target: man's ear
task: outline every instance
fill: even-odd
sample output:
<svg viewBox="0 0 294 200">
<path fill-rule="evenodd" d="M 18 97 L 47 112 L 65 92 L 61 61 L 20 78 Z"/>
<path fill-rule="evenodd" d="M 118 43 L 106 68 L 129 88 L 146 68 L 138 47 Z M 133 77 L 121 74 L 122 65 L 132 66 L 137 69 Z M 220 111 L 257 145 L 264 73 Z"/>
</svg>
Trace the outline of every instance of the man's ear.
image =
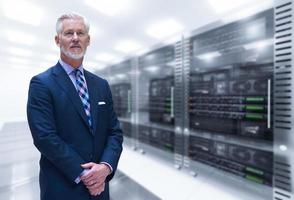
<svg viewBox="0 0 294 200">
<path fill-rule="evenodd" d="M 88 35 L 87 47 L 88 46 L 90 45 L 90 35 Z"/>
<path fill-rule="evenodd" d="M 55 38 L 55 42 L 58 47 L 60 47 L 60 40 L 58 35 L 56 35 Z"/>
</svg>

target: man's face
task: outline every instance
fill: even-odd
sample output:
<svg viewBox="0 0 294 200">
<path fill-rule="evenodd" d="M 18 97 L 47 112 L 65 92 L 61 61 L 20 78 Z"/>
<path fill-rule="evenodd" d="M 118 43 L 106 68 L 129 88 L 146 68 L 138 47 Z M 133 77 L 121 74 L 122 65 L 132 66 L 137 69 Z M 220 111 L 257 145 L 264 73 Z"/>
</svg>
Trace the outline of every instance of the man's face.
<svg viewBox="0 0 294 200">
<path fill-rule="evenodd" d="M 61 51 L 61 55 L 77 60 L 82 59 L 90 42 L 90 37 L 86 31 L 85 26 L 82 19 L 65 19 L 62 24 L 63 24 L 61 33 L 58 34 L 55 38 L 56 44 L 60 47 Z"/>
</svg>

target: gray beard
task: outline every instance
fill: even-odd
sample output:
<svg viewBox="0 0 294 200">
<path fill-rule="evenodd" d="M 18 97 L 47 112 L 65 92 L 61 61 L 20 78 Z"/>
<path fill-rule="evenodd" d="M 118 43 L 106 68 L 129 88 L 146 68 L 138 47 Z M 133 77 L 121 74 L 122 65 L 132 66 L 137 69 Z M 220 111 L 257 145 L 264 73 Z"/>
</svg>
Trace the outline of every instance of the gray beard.
<svg viewBox="0 0 294 200">
<path fill-rule="evenodd" d="M 63 46 L 60 47 L 61 52 L 70 58 L 75 60 L 79 60 L 83 58 L 86 52 L 86 48 L 85 51 L 81 52 L 80 54 L 76 54 L 65 50 Z"/>
</svg>

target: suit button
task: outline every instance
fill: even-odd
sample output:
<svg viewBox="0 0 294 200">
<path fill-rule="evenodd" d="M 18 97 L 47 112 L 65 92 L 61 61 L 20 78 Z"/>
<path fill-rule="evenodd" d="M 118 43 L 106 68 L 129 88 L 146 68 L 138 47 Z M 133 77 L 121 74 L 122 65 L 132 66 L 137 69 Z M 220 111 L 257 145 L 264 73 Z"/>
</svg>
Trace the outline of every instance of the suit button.
<svg viewBox="0 0 294 200">
<path fill-rule="evenodd" d="M 90 161 L 91 160 L 93 159 L 93 154 L 89 154 Z"/>
</svg>

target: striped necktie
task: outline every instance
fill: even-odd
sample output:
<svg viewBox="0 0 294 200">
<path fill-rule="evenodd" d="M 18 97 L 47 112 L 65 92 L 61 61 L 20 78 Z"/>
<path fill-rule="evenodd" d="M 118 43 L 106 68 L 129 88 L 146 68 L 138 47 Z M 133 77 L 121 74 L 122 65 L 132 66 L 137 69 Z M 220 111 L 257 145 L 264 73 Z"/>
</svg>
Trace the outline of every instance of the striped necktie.
<svg viewBox="0 0 294 200">
<path fill-rule="evenodd" d="M 84 77 L 82 73 L 79 69 L 75 69 L 74 73 L 76 78 L 76 88 L 81 100 L 87 117 L 90 128 L 92 129 L 92 122 L 90 110 L 90 104 L 89 95 L 86 84 Z"/>
</svg>

